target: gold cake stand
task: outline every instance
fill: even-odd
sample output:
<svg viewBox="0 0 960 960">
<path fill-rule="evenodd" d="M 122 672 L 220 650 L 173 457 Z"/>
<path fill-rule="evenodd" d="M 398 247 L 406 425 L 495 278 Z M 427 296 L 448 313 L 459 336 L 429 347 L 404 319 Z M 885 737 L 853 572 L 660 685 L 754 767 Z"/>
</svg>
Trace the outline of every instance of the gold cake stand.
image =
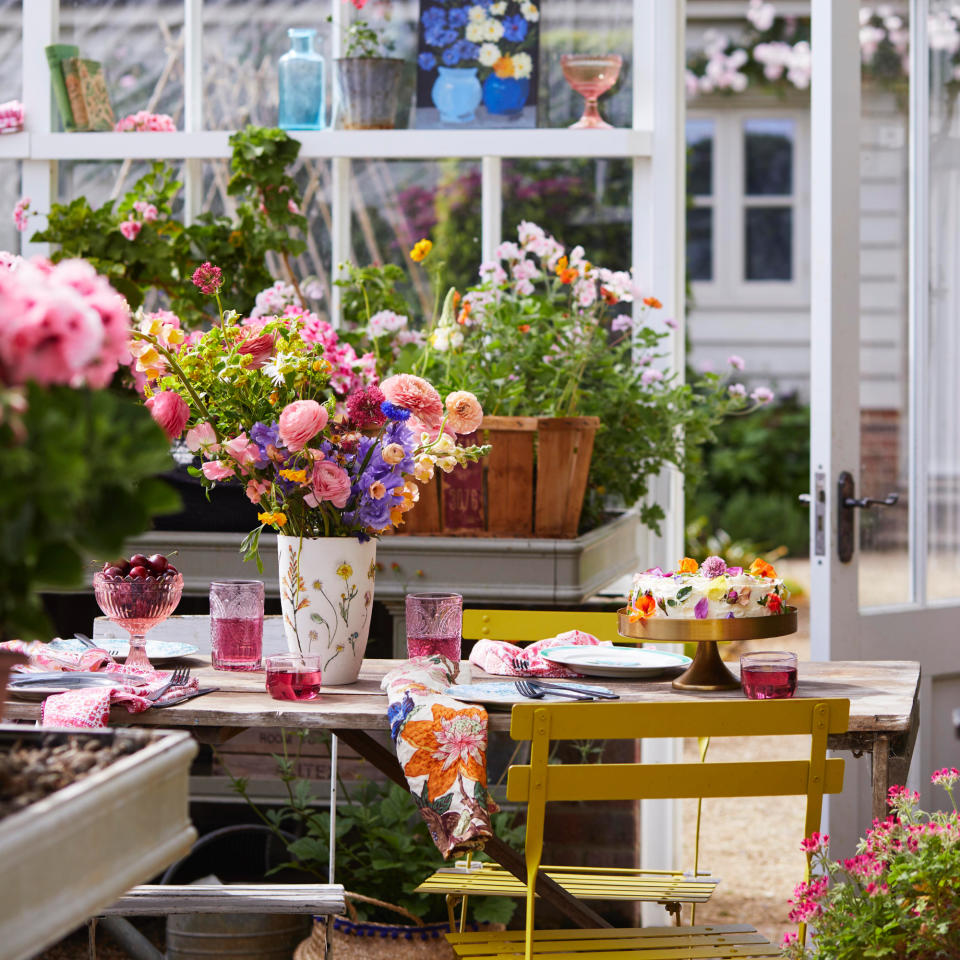
<svg viewBox="0 0 960 960">
<path fill-rule="evenodd" d="M 786 607 L 784 612 L 774 616 L 693 620 L 655 616 L 631 622 L 629 608 L 621 608 L 618 612 L 620 637 L 636 641 L 656 642 L 697 643 L 698 647 L 692 663 L 683 674 L 675 679 L 672 684 L 677 689 L 709 691 L 735 689 L 741 686 L 739 679 L 733 675 L 720 658 L 717 642 L 765 639 L 789 635 L 797 631 L 798 618 L 796 607 Z"/>
</svg>

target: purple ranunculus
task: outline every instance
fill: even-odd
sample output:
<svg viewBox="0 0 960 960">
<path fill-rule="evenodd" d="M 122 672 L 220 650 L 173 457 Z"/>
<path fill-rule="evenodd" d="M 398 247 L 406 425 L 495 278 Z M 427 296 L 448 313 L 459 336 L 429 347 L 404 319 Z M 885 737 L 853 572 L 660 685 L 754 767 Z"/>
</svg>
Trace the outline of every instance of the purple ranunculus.
<svg viewBox="0 0 960 960">
<path fill-rule="evenodd" d="M 707 617 L 709 606 L 707 598 L 705 596 L 699 600 L 694 609 L 695 619 L 704 619 Z"/>
<path fill-rule="evenodd" d="M 727 569 L 725 561 L 720 556 L 710 556 L 703 561 L 700 568 L 700 572 L 705 578 L 712 579 L 723 575 Z"/>
</svg>

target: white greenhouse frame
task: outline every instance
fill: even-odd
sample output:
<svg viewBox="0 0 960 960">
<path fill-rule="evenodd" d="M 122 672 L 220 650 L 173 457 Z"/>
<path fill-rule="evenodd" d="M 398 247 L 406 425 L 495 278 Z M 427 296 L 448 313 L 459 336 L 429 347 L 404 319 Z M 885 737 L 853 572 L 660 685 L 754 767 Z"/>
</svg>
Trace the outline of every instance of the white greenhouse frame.
<svg viewBox="0 0 960 960">
<path fill-rule="evenodd" d="M 594 131 L 545 128 L 454 131 L 405 129 L 385 131 L 329 130 L 294 134 L 302 145 L 301 156 L 332 160 L 332 267 L 349 258 L 351 221 L 350 174 L 352 158 L 414 159 L 481 158 L 482 255 L 489 259 L 502 239 L 502 158 L 616 158 L 632 161 L 632 265 L 640 284 L 663 302 L 662 316 L 678 320 L 665 343 L 665 364 L 682 376 L 684 365 L 684 263 L 685 99 L 683 85 L 686 0 L 630 0 L 632 11 L 632 127 Z M 0 160 L 22 160 L 21 194 L 31 197 L 38 230 L 46 226 L 43 213 L 57 200 L 57 163 L 63 160 L 183 159 L 186 219 L 200 213 L 203 160 L 230 157 L 229 132 L 203 130 L 203 0 L 184 0 L 184 130 L 173 133 L 62 133 L 54 131 L 50 75 L 43 48 L 59 40 L 60 0 L 23 0 L 23 88 L 27 127 L 24 132 L 0 136 Z M 642 863 L 650 867 L 674 867 L 679 825 L 671 802 L 647 801 L 642 812 Z M 679 557 L 683 542 L 682 478 L 674 471 L 658 485 L 658 500 L 666 505 L 667 519 L 661 539 L 643 534 L 638 553 L 664 565 Z M 334 15 L 330 50 L 333 58 L 342 54 L 342 34 Z M 649 742 L 647 749 L 669 757 L 676 746 L 673 741 Z M 23 255 L 46 254 L 47 245 L 24 241 Z M 330 320 L 338 321 L 338 290 L 334 287 Z M 338 13 L 343 0 L 331 0 L 331 12 Z"/>
</svg>

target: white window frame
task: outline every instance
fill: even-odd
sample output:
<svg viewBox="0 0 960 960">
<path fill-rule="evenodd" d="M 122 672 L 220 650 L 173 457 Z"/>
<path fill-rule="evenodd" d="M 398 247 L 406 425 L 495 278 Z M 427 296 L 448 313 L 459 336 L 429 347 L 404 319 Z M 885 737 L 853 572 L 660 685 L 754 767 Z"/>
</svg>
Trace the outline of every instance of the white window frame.
<svg viewBox="0 0 960 960">
<path fill-rule="evenodd" d="M 715 109 L 689 108 L 688 120 L 711 120 L 714 130 L 711 171 L 711 198 L 693 198 L 693 207 L 710 206 L 713 210 L 713 280 L 691 282 L 692 294 L 697 307 L 724 308 L 735 306 L 765 307 L 774 304 L 803 306 L 809 303 L 810 280 L 809 110 L 771 103 L 769 108 L 732 109 L 718 103 Z M 794 122 L 793 180 L 794 190 L 791 196 L 746 196 L 744 188 L 745 168 L 745 122 L 754 119 L 788 119 Z M 793 207 L 793 280 L 745 280 L 745 211 L 748 207 L 779 206 L 788 204 Z"/>
</svg>

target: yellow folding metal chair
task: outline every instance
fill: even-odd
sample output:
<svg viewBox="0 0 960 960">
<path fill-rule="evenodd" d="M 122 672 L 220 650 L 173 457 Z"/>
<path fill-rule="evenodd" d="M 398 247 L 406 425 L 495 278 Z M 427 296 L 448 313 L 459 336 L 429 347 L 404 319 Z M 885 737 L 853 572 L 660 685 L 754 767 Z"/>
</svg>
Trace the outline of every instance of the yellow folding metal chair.
<svg viewBox="0 0 960 960">
<path fill-rule="evenodd" d="M 583 899 L 655 902 L 663 906 L 680 925 L 682 904 L 691 904 L 691 922 L 695 917 L 696 904 L 708 901 L 720 879 L 699 871 L 699 838 L 700 810 L 698 805 L 695 853 L 691 871 L 584 867 L 543 867 L 549 877 L 573 895 Z M 581 629 L 603 640 L 619 640 L 617 614 L 612 612 L 484 610 L 465 611 L 463 615 L 463 636 L 468 639 L 506 640 L 523 643 L 537 640 L 574 629 Z M 465 929 L 469 896 L 484 895 L 523 897 L 527 886 L 498 864 L 467 860 L 442 868 L 417 887 L 417 892 L 446 894 L 452 930 L 455 926 L 454 908 L 459 900 L 461 907 L 459 930 Z M 701 761 L 705 756 L 709 741 L 702 737 L 699 744 Z"/>
<path fill-rule="evenodd" d="M 747 924 L 588 930 L 534 930 L 535 884 L 541 864 L 546 804 L 553 801 L 739 797 L 806 795 L 804 837 L 819 829 L 823 795 L 842 790 L 844 760 L 826 757 L 827 735 L 847 731 L 850 701 L 838 699 L 793 699 L 769 701 L 706 701 L 675 703 L 623 703 L 519 704 L 512 709 L 511 737 L 531 743 L 530 763 L 508 769 L 507 799 L 527 803 L 526 862 L 526 923 L 524 931 L 457 933 L 447 937 L 458 956 L 481 960 L 533 959 L 610 960 L 628 956 L 651 960 L 681 957 L 739 958 L 779 956 L 780 950 Z M 807 760 L 625 764 L 550 764 L 550 745 L 555 740 L 589 739 L 632 739 L 669 736 L 686 737 L 780 736 L 810 734 L 810 754 Z"/>
</svg>

